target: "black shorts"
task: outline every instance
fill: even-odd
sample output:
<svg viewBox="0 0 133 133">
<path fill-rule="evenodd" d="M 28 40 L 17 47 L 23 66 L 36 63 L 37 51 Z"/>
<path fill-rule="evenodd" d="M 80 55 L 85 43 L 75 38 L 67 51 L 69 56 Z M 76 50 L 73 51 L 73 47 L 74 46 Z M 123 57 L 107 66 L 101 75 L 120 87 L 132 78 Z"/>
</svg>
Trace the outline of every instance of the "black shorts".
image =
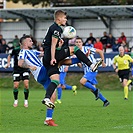
<svg viewBox="0 0 133 133">
<path fill-rule="evenodd" d="M 28 71 L 14 71 L 13 74 L 13 79 L 14 83 L 16 81 L 20 82 L 18 81 L 23 80 L 24 81 L 25 80 L 29 80 L 30 74 L 30 72 Z"/>
<path fill-rule="evenodd" d="M 45 49 L 44 54 L 45 52 L 43 60 L 43 64 L 46 68 L 48 72 L 49 77 L 50 76 L 54 74 L 59 74 L 59 70 L 58 65 L 59 62 L 65 59 L 65 58 L 70 56 L 70 51 L 68 46 L 63 46 L 65 47 L 60 48 L 62 49 L 56 50 L 55 54 L 55 58 L 57 62 L 54 66 L 52 65 L 50 65 L 51 57 L 51 49 Z"/>
<path fill-rule="evenodd" d="M 129 80 L 130 69 L 126 69 L 124 70 L 120 70 L 119 69 L 118 74 L 120 81 L 121 82 L 123 82 L 123 79 L 125 79 Z"/>
</svg>

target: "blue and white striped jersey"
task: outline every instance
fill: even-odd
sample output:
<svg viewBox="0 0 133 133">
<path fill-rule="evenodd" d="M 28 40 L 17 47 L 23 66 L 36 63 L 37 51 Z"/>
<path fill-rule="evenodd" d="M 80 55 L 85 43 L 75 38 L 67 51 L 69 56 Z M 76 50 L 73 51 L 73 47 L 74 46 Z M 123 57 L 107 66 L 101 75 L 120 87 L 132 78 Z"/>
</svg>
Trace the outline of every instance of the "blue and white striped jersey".
<svg viewBox="0 0 133 133">
<path fill-rule="evenodd" d="M 35 66 L 37 69 L 35 71 L 31 71 L 36 81 L 39 74 L 40 70 L 43 65 L 41 61 L 38 56 L 42 53 L 41 52 L 36 50 L 31 50 L 23 49 L 21 50 L 20 50 L 18 59 L 22 59 L 25 60 L 26 64 L 31 66 Z"/>
<path fill-rule="evenodd" d="M 94 45 L 89 45 L 87 46 L 83 46 L 82 48 L 82 52 L 85 54 L 87 54 L 88 51 L 90 51 L 90 55 L 88 55 L 89 60 L 93 63 L 95 64 L 96 63 L 96 59 L 94 57 L 95 52 L 96 54 L 96 49 L 92 46 Z M 91 67 L 89 67 L 84 63 L 83 62 L 84 74 L 86 74 L 87 72 L 91 72 L 93 71 L 89 68 Z"/>
</svg>

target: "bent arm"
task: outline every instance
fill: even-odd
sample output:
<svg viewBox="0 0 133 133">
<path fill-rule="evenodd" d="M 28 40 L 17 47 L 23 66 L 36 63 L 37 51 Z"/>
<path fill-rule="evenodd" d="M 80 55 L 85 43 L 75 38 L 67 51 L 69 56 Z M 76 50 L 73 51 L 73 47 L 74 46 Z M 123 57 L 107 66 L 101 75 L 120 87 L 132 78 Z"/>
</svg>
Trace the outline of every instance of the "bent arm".
<svg viewBox="0 0 133 133">
<path fill-rule="evenodd" d="M 18 66 L 24 68 L 29 68 L 29 64 L 28 66 L 25 61 L 23 60 L 25 59 L 19 59 L 18 62 Z"/>
<path fill-rule="evenodd" d="M 35 66 L 31 66 L 27 64 L 24 60 L 25 59 L 19 59 L 18 62 L 18 66 L 22 67 L 23 68 L 28 68 L 33 71 L 35 71 L 37 68 Z"/>
<path fill-rule="evenodd" d="M 54 59 L 55 59 L 55 54 L 56 46 L 58 39 L 54 37 L 52 37 L 51 52 L 51 60 Z"/>
<path fill-rule="evenodd" d="M 96 53 L 98 53 L 103 61 L 102 63 L 102 67 L 106 67 L 106 64 L 104 62 L 104 54 L 102 50 L 98 49 L 96 49 Z"/>
</svg>

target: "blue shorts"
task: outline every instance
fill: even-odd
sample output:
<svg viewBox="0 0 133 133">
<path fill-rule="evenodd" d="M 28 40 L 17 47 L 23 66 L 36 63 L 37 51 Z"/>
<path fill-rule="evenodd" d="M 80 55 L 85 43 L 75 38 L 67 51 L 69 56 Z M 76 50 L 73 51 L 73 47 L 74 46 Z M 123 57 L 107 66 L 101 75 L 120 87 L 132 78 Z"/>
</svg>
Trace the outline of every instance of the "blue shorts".
<svg viewBox="0 0 133 133">
<path fill-rule="evenodd" d="M 63 85 L 65 84 L 65 78 L 67 73 L 65 72 L 60 72 L 60 84 Z"/>
<path fill-rule="evenodd" d="M 96 77 L 97 76 L 97 72 L 87 72 L 83 77 L 87 79 L 87 81 L 88 81 L 93 85 L 99 84 L 98 83 Z"/>
<path fill-rule="evenodd" d="M 48 76 L 46 68 L 43 66 L 40 71 L 38 76 L 37 81 L 44 86 L 44 89 L 48 89 L 47 88 L 51 81 L 49 77 Z"/>
</svg>

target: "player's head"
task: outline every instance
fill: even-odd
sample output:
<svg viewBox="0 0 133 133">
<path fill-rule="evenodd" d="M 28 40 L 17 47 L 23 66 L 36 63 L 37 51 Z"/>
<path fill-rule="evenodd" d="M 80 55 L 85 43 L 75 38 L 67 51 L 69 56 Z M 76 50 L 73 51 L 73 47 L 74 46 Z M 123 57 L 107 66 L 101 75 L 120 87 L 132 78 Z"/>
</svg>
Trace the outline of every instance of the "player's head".
<svg viewBox="0 0 133 133">
<path fill-rule="evenodd" d="M 119 55 L 122 56 L 123 56 L 125 51 L 123 46 L 120 46 L 118 50 L 119 50 Z"/>
<path fill-rule="evenodd" d="M 83 42 L 82 38 L 78 37 L 77 37 L 75 41 L 75 45 L 79 47 L 79 49 L 82 49 L 83 43 Z"/>
<path fill-rule="evenodd" d="M 20 38 L 20 43 L 22 47 L 27 49 L 31 49 L 32 47 L 33 42 L 30 36 L 28 35 L 26 35 Z"/>
<path fill-rule="evenodd" d="M 66 15 L 68 14 L 64 11 L 62 10 L 58 10 L 56 11 L 55 11 L 54 15 L 54 19 L 57 24 L 62 25 L 66 25 L 67 20 L 66 16 L 67 17 Z"/>
</svg>

